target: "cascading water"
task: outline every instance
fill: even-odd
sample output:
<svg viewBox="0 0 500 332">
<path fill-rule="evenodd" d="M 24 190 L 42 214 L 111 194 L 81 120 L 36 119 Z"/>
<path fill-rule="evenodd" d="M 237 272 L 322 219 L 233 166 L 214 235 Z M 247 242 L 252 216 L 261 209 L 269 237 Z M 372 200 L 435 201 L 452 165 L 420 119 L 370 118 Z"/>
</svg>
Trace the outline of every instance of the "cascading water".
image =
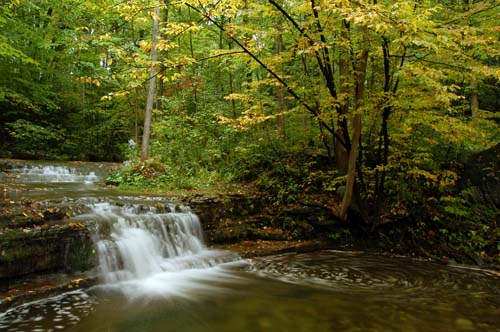
<svg viewBox="0 0 500 332">
<path fill-rule="evenodd" d="M 193 290 L 212 289 L 209 282 L 229 278 L 229 274 L 222 272 L 221 266 L 230 262 L 242 262 L 236 254 L 224 251 L 209 249 L 203 244 L 201 223 L 198 218 L 188 207 L 135 205 L 120 206 L 107 203 L 97 203 L 89 206 L 91 212 L 78 218 L 85 220 L 93 219 L 97 227 L 96 240 L 100 271 L 107 287 L 120 290 L 130 297 L 160 295 L 176 295 L 187 296 Z"/>
<path fill-rule="evenodd" d="M 24 182 L 50 182 L 85 183 L 90 184 L 98 181 L 98 177 L 94 171 L 90 171 L 86 172 L 80 169 L 73 167 L 49 165 L 25 165 L 18 168 L 14 168 L 10 171 Z"/>
<path fill-rule="evenodd" d="M 52 164 L 42 161 L 30 161 L 21 163 L 17 162 L 5 163 L 0 171 L 0 183 L 8 183 L 6 195 L 15 200 L 26 198 L 48 200 L 46 199 L 62 200 L 69 198 L 75 199 L 89 197 L 101 197 L 107 194 L 113 194 L 113 189 L 98 185 L 106 178 L 110 171 L 116 164 L 107 163 L 71 162 L 61 162 L 57 164 Z"/>
</svg>

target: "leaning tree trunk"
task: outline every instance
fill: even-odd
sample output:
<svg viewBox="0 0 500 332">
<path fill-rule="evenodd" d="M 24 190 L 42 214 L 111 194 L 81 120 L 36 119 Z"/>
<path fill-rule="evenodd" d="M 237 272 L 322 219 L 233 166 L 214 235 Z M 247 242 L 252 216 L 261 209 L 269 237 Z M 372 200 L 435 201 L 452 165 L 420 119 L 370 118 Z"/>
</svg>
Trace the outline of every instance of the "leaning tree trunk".
<svg viewBox="0 0 500 332">
<path fill-rule="evenodd" d="M 361 114 L 355 114 L 353 121 L 353 133 L 352 142 L 349 153 L 349 157 L 347 170 L 347 174 L 346 189 L 342 201 L 340 209 L 339 218 L 343 221 L 347 220 L 348 209 L 351 203 L 352 198 L 354 190 L 354 186 L 356 177 L 356 162 L 358 154 L 359 144 L 361 133 Z"/>
<path fill-rule="evenodd" d="M 151 57 L 151 61 L 148 90 L 146 105 L 144 125 L 143 135 L 141 149 L 141 161 L 146 161 L 149 157 L 148 151 L 149 149 L 149 142 L 151 130 L 151 120 L 153 107 L 155 88 L 156 90 L 156 73 L 155 64 L 157 60 L 157 52 L 158 36 L 159 26 L 160 10 L 159 3 L 157 3 L 153 11 L 153 23 L 152 36 Z"/>
</svg>

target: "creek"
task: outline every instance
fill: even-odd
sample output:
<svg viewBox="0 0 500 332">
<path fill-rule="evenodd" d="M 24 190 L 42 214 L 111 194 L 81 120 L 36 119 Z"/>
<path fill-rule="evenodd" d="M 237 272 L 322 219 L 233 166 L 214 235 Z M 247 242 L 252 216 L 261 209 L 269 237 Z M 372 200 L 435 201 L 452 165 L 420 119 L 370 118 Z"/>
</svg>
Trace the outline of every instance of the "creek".
<svg viewBox="0 0 500 332">
<path fill-rule="evenodd" d="M 500 331 L 500 279 L 497 274 L 472 267 L 444 265 L 405 257 L 391 257 L 361 252 L 324 250 L 310 253 L 290 254 L 244 259 L 229 251 L 211 249 L 204 244 L 202 226 L 196 214 L 188 207 L 164 197 L 127 194 L 98 185 L 106 171 L 92 164 L 51 164 L 29 163 L 13 168 L 0 179 L 16 188 L 8 193 L 12 199 L 56 200 L 86 206 L 72 221 L 89 223 L 94 230 L 95 248 L 99 262 L 100 284 L 89 288 L 73 290 L 53 297 L 19 305 L 0 314 L 0 331 L 11 332 L 67 331 L 72 332 L 153 332 L 182 331 L 186 332 L 321 331 Z"/>
</svg>

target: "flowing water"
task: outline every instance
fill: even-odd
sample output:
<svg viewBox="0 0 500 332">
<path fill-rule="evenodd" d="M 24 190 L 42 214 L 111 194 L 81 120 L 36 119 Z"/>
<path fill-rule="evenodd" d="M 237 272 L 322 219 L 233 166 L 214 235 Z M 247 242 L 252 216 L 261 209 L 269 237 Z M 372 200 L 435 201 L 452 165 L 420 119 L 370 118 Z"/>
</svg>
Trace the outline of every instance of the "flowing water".
<svg viewBox="0 0 500 332">
<path fill-rule="evenodd" d="M 181 331 L 188 332 L 319 331 L 500 331 L 500 278 L 496 274 L 474 268 L 445 266 L 425 261 L 355 252 L 324 251 L 304 254 L 289 254 L 245 260 L 230 252 L 210 249 L 204 245 L 200 222 L 188 207 L 170 203 L 159 196 L 152 199 L 117 196 L 103 190 L 99 196 L 97 187 L 89 198 L 82 190 L 73 198 L 86 204 L 86 211 L 76 219 L 90 222 L 95 228 L 95 239 L 102 282 L 97 286 L 22 305 L 0 314 L 0 331 L 140 332 Z M 79 179 L 73 182 L 65 180 L 79 188 L 98 184 L 88 183 L 91 172 L 68 171 Z M 48 176 L 46 183 L 56 180 Z"/>
<path fill-rule="evenodd" d="M 103 187 L 99 182 L 104 178 L 115 165 L 102 163 L 98 163 L 75 162 L 70 163 L 66 162 L 52 163 L 54 162 L 13 162 L 5 172 L 0 172 L 0 183 L 8 184 L 8 198 L 16 200 L 23 199 L 30 199 L 45 200 L 68 199 L 88 197 L 100 197 L 103 195 L 117 195 L 116 191 L 110 188 Z"/>
</svg>

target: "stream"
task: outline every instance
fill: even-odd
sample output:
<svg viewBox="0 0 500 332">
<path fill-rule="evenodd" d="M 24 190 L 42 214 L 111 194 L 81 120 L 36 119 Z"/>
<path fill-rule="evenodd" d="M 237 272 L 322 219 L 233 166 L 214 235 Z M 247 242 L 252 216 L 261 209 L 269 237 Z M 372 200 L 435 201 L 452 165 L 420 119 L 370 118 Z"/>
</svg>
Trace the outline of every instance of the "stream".
<svg viewBox="0 0 500 332">
<path fill-rule="evenodd" d="M 211 249 L 204 244 L 200 221 L 187 205 L 170 204 L 168 197 L 150 197 L 121 192 L 98 184 L 106 174 L 105 165 L 86 163 L 32 163 L 19 165 L 0 175 L 0 181 L 12 185 L 8 196 L 14 199 L 27 198 L 38 200 L 63 200 L 68 204 L 83 204 L 86 208 L 73 221 L 91 222 L 95 227 L 95 244 L 99 262 L 100 283 L 92 288 L 74 290 L 52 297 L 14 307 L 0 314 L 0 332 L 42 332 L 57 331 L 80 332 L 227 332 L 288 331 L 292 332 L 353 331 L 500 331 L 500 275 L 473 267 L 445 265 L 403 257 L 395 257 L 351 251 L 323 251 L 243 259 L 233 252 Z"/>
</svg>

